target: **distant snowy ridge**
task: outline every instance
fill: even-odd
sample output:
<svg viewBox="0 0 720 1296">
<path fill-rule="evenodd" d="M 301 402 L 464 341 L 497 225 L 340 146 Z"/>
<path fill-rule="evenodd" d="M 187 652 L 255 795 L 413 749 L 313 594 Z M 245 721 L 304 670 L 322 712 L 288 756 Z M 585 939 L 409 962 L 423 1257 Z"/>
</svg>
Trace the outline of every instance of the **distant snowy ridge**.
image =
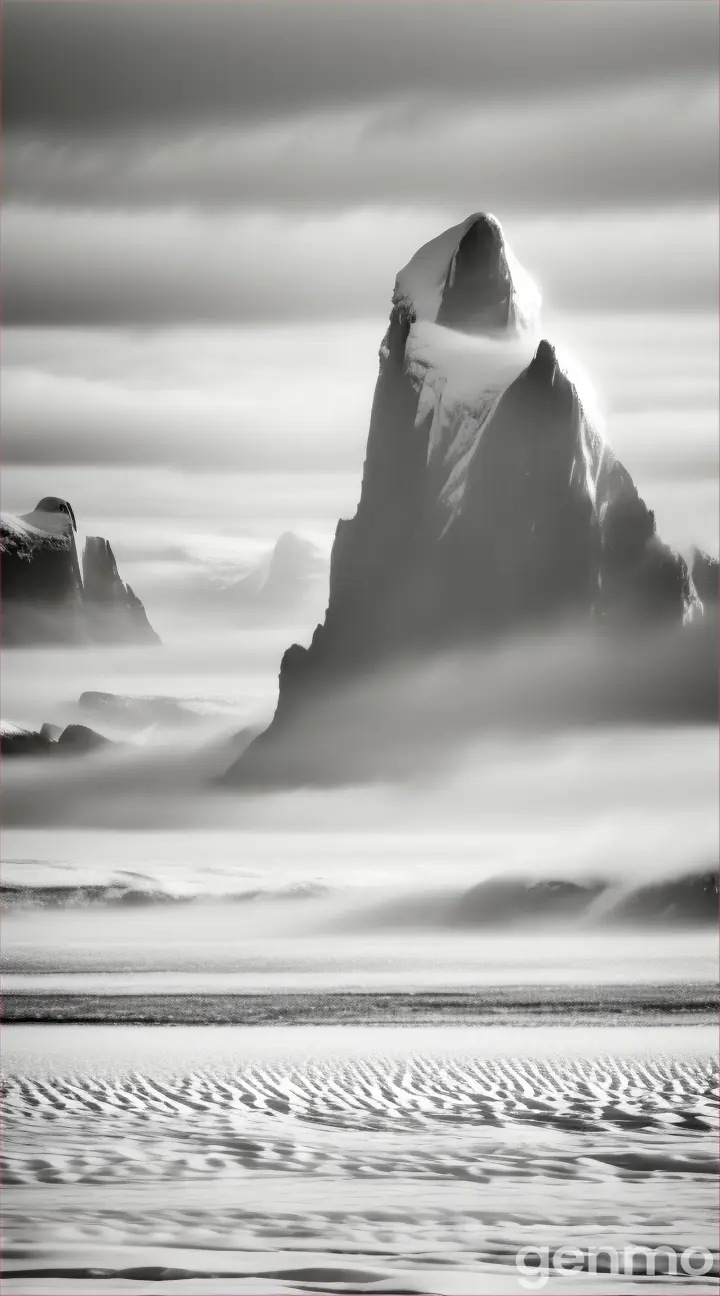
<svg viewBox="0 0 720 1296">
<path fill-rule="evenodd" d="M 137 874 L 117 873 L 100 881 L 89 878 L 59 883 L 47 869 L 47 880 L 31 881 L 23 877 L 23 867 L 11 860 L 0 893 L 0 907 L 9 910 L 112 908 L 138 908 L 143 906 L 217 903 L 252 906 L 267 913 L 267 907 L 288 905 L 306 912 L 308 922 L 319 922 L 325 930 L 372 933 L 396 929 L 432 932 L 512 929 L 519 930 L 560 930 L 709 928 L 717 924 L 718 880 L 713 870 L 699 868 L 657 881 L 639 880 L 624 885 L 611 877 L 580 881 L 564 878 L 492 876 L 468 888 L 456 885 L 442 889 L 400 888 L 380 894 L 371 888 L 340 884 L 333 888 L 319 881 L 253 885 L 224 878 L 206 878 L 201 882 Z M 296 913 L 300 925 L 305 913 Z"/>
</svg>

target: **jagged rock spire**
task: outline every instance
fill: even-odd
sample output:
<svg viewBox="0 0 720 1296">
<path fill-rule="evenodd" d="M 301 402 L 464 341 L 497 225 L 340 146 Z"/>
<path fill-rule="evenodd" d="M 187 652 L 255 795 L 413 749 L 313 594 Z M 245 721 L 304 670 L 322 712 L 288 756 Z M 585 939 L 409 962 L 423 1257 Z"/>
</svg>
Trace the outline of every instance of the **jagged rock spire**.
<svg viewBox="0 0 720 1296">
<path fill-rule="evenodd" d="M 536 332 L 539 295 L 508 247 L 500 225 L 492 216 L 476 213 L 422 247 L 397 276 L 372 409 L 360 499 L 355 517 L 339 522 L 332 554 L 329 606 L 308 650 L 293 644 L 282 660 L 278 709 L 272 726 L 228 774 L 232 782 L 265 769 L 272 742 L 281 740 L 285 719 L 311 709 L 318 690 L 398 656 L 477 643 L 536 629 L 570 617 L 599 626 L 663 621 L 680 625 L 702 611 L 685 562 L 657 539 L 654 516 L 608 445 L 601 426 L 552 343 Z"/>
</svg>

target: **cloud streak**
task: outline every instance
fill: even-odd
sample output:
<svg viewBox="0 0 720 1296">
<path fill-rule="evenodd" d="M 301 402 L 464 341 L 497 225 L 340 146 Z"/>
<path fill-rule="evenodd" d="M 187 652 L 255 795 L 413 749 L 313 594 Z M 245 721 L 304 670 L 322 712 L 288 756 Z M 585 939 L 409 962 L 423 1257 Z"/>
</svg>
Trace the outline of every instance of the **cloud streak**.
<svg viewBox="0 0 720 1296">
<path fill-rule="evenodd" d="M 240 5 L 216 2 L 133 5 L 98 0 L 94 3 L 33 4 L 9 0 L 3 13 L 6 60 L 5 129 L 35 134 L 101 136 L 111 132 L 192 129 L 247 119 L 279 118 L 310 110 L 407 99 L 497 103 L 554 97 L 561 91 L 615 88 L 675 75 L 715 76 L 717 64 L 717 12 L 713 5 L 688 1 L 627 0 L 610 6 L 602 0 L 584 0 L 583 5 L 529 3 L 482 5 L 453 0 L 412 6 L 380 0 L 304 0 L 248 0 Z"/>
<path fill-rule="evenodd" d="M 280 120 L 240 121 L 170 133 L 62 139 L 9 132 L 5 142 L 4 186 L 14 201 L 50 206 L 133 209 L 172 206 L 211 210 L 261 208 L 320 211 L 370 204 L 436 206 L 438 193 L 452 194 L 455 203 L 509 211 L 573 210 L 714 201 L 718 183 L 716 78 L 675 79 L 604 92 L 586 90 L 537 102 L 489 105 L 479 98 L 466 104 L 411 102 L 311 113 Z"/>
<path fill-rule="evenodd" d="M 465 215 L 467 211 L 417 213 L 372 209 L 300 221 L 280 214 L 205 218 L 179 211 L 137 213 L 38 210 L 9 205 L 2 225 L 5 325 L 55 325 L 156 326 L 195 322 L 256 322 L 387 317 L 396 272 L 429 236 Z M 584 310 L 715 310 L 717 294 L 717 222 L 713 207 L 677 212 L 590 214 L 584 218 L 506 221 L 507 232 L 516 253 L 537 277 L 554 307 Z"/>
</svg>

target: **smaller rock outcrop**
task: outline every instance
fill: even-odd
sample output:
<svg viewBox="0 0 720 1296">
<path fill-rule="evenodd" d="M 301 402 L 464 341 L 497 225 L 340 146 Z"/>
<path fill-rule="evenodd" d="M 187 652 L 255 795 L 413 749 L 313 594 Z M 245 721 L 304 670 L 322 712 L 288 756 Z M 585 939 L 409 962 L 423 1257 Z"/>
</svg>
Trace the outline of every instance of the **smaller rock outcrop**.
<svg viewBox="0 0 720 1296">
<path fill-rule="evenodd" d="M 4 721 L 0 723 L 0 752 L 3 757 L 30 756 L 50 756 L 81 755 L 113 748 L 116 744 L 87 726 L 76 724 L 69 725 L 64 729 L 48 723 L 42 725 L 39 732 Z"/>
<path fill-rule="evenodd" d="M 121 580 L 110 544 L 99 536 L 87 539 L 81 561 L 78 552 L 76 516 L 70 502 L 54 496 L 46 496 L 28 514 L 0 516 L 0 552 L 2 563 L 3 640 L 7 646 L 38 643 L 129 642 L 159 643 L 159 637 L 150 625 L 143 606 L 131 587 Z"/>
<path fill-rule="evenodd" d="M 606 883 L 598 881 L 577 882 L 565 879 L 527 879 L 511 877 L 507 878 L 492 878 L 480 883 L 464 894 L 450 916 L 450 924 L 457 927 L 506 926 L 528 924 L 533 925 L 540 921 L 550 922 L 578 920 L 585 915 L 592 901 L 603 893 Z"/>
<path fill-rule="evenodd" d="M 109 748 L 113 746 L 111 741 L 87 726 L 80 724 L 70 724 L 62 732 L 57 740 L 57 746 L 60 751 L 69 751 L 80 754 Z"/>
<path fill-rule="evenodd" d="M 604 916 L 604 920 L 609 926 L 648 927 L 693 927 L 706 924 L 716 926 L 718 919 L 718 874 L 708 870 L 662 881 L 645 883 L 620 897 Z"/>
<path fill-rule="evenodd" d="M 48 754 L 54 740 L 45 732 L 32 730 L 4 721 L 0 725 L 0 753 L 3 758 L 30 756 L 39 756 Z"/>
</svg>

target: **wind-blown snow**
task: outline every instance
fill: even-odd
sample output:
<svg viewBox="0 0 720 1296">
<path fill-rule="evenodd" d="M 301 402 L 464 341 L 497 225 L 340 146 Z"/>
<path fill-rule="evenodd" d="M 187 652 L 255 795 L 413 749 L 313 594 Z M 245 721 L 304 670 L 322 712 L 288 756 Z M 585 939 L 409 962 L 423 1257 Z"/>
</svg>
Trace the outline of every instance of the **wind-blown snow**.
<svg viewBox="0 0 720 1296">
<path fill-rule="evenodd" d="M 444 480 L 438 500 L 448 515 L 445 531 L 462 503 L 470 464 L 479 447 L 483 435 L 505 391 L 530 364 L 537 346 L 537 334 L 526 332 L 488 337 L 464 334 L 424 321 L 412 325 L 406 349 L 407 369 L 420 389 L 416 424 L 419 428 L 431 417 L 428 439 L 428 465 L 442 466 Z M 559 371 L 574 385 L 581 408 L 580 433 L 580 455 L 573 464 L 573 473 L 582 474 L 591 502 L 597 508 L 597 485 L 601 469 L 611 455 L 594 391 L 584 372 L 567 354 L 554 348 Z"/>
<path fill-rule="evenodd" d="M 457 458 L 453 450 L 457 439 L 448 444 L 447 434 L 459 410 L 469 414 L 477 433 L 487 421 L 501 395 L 529 364 L 535 351 L 536 340 L 531 334 L 487 337 L 462 333 L 422 320 L 411 327 L 406 348 L 408 371 L 421 388 L 417 416 L 418 425 L 425 422 L 430 410 L 434 410 L 428 446 L 428 462 L 440 451 L 445 460 Z"/>
<path fill-rule="evenodd" d="M 416 426 L 425 427 L 429 418 L 427 465 L 441 467 L 444 480 L 439 499 L 452 520 L 463 496 L 467 471 L 485 428 L 504 392 L 531 362 L 540 336 L 538 329 L 540 295 L 533 281 L 514 257 L 495 218 L 484 217 L 496 226 L 509 272 L 512 301 L 511 325 L 505 330 L 488 334 L 470 334 L 436 324 L 445 283 L 452 280 L 457 251 L 464 236 L 479 217 L 475 212 L 459 224 L 447 230 L 423 246 L 397 275 L 394 299 L 395 305 L 404 307 L 413 318 L 405 349 L 406 368 L 419 391 Z"/>
<path fill-rule="evenodd" d="M 454 514 L 463 493 L 468 466 L 479 444 L 483 431 L 493 414 L 502 395 L 532 360 L 537 339 L 528 332 L 489 337 L 465 334 L 422 320 L 411 327 L 406 349 L 408 371 L 420 389 L 416 422 L 419 427 L 431 418 L 428 439 L 428 465 L 442 465 L 446 479 L 440 501 Z"/>
</svg>

